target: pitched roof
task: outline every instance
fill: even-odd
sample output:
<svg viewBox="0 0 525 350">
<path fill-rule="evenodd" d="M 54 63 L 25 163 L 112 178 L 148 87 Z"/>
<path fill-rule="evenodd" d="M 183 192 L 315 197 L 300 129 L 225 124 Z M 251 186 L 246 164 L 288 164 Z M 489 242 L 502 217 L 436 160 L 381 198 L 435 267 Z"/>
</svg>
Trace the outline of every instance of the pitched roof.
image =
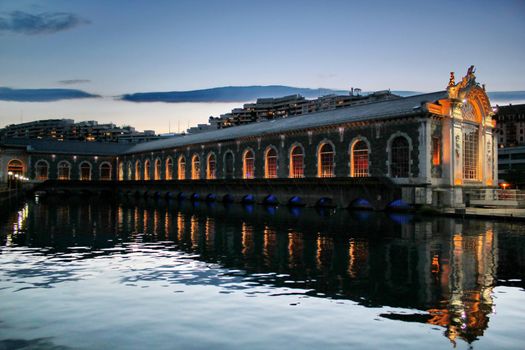
<svg viewBox="0 0 525 350">
<path fill-rule="evenodd" d="M 102 156 L 106 155 L 111 156 L 117 155 L 124 152 L 132 146 L 132 145 L 104 142 L 64 141 L 37 139 L 11 138 L 0 142 L 0 145 L 6 147 L 11 147 L 26 148 L 27 151 L 33 153 L 45 153 L 66 154 L 89 155 L 95 155 Z"/>
<path fill-rule="evenodd" d="M 418 114 L 422 112 L 421 106 L 427 102 L 432 102 L 449 97 L 446 90 L 432 93 L 418 95 L 396 99 L 346 107 L 338 109 L 266 121 L 204 132 L 142 143 L 134 145 L 124 152 L 129 154 L 199 144 L 224 141 L 245 137 L 280 133 L 295 130 L 299 130 L 324 126 L 335 125 L 347 122 L 387 119 L 393 117 Z"/>
</svg>

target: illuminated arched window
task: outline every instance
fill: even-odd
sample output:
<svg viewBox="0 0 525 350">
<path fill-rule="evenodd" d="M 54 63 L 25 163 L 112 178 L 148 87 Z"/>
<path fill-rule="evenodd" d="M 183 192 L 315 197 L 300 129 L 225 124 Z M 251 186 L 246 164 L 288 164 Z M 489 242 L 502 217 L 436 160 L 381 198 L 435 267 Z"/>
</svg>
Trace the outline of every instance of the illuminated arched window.
<svg viewBox="0 0 525 350">
<path fill-rule="evenodd" d="M 151 171 L 150 166 L 150 161 L 148 158 L 144 163 L 144 174 L 143 179 L 147 181 L 151 179 L 150 176 Z"/>
<path fill-rule="evenodd" d="M 216 177 L 216 158 L 214 154 L 212 153 L 210 153 L 207 160 L 206 177 L 208 179 L 215 179 Z"/>
<path fill-rule="evenodd" d="M 304 177 L 304 153 L 302 147 L 298 146 L 294 146 L 291 151 L 290 154 L 290 177 L 293 178 L 299 178 Z"/>
<path fill-rule="evenodd" d="M 248 150 L 244 152 L 243 161 L 243 178 L 248 179 L 253 179 L 254 177 L 254 155 L 253 151 L 249 150 Z"/>
<path fill-rule="evenodd" d="M 172 180 L 173 176 L 173 161 L 171 157 L 168 157 L 165 162 L 165 179 L 168 180 Z"/>
<path fill-rule="evenodd" d="M 111 180 L 111 166 L 109 163 L 105 162 L 100 165 L 99 174 L 99 179 L 103 181 Z"/>
<path fill-rule="evenodd" d="M 351 176 L 356 177 L 365 177 L 369 176 L 369 153 L 368 146 L 366 142 L 362 140 L 358 140 L 352 145 L 351 152 Z"/>
<path fill-rule="evenodd" d="M 118 165 L 118 177 L 119 181 L 125 180 L 124 179 L 124 162 L 119 162 Z M 128 164 L 129 166 L 129 163 Z"/>
<path fill-rule="evenodd" d="M 234 157 L 233 152 L 229 151 L 225 153 L 224 158 L 224 177 L 227 179 L 232 179 L 234 176 Z"/>
<path fill-rule="evenodd" d="M 87 162 L 82 162 L 80 165 L 80 180 L 87 181 L 87 180 L 91 180 L 91 164 Z"/>
<path fill-rule="evenodd" d="M 191 178 L 195 180 L 200 178 L 200 158 L 198 155 L 194 155 L 192 158 L 192 159 Z"/>
<path fill-rule="evenodd" d="M 329 143 L 324 143 L 319 147 L 318 156 L 318 177 L 334 177 L 334 151 L 333 146 Z"/>
<path fill-rule="evenodd" d="M 391 152 L 390 173 L 392 177 L 409 177 L 410 160 L 409 153 L 409 142 L 405 137 L 401 136 L 397 136 L 392 140 L 391 145 Z"/>
<path fill-rule="evenodd" d="M 135 180 L 141 180 L 141 163 L 138 159 L 135 163 Z"/>
<path fill-rule="evenodd" d="M 277 151 L 272 147 L 271 147 L 267 149 L 265 156 L 265 178 L 277 178 Z"/>
<path fill-rule="evenodd" d="M 179 180 L 183 180 L 185 179 L 186 167 L 186 161 L 184 156 L 180 156 L 178 162 L 178 178 Z"/>
<path fill-rule="evenodd" d="M 479 158 L 478 154 L 479 140 L 479 129 L 477 126 L 469 125 L 465 125 L 463 132 L 463 173 L 464 179 L 469 180 L 478 180 L 478 168 Z"/>
<path fill-rule="evenodd" d="M 69 180 L 70 178 L 70 165 L 69 163 L 65 161 L 61 161 L 58 165 L 58 179 L 61 180 Z"/>
<path fill-rule="evenodd" d="M 132 180 L 132 163 L 129 161 L 128 160 L 127 167 L 127 175 L 126 179 L 128 180 Z"/>
<path fill-rule="evenodd" d="M 161 168 L 161 160 L 157 158 L 155 161 L 154 176 L 154 180 L 160 180 L 161 178 L 162 169 Z"/>
<path fill-rule="evenodd" d="M 8 164 L 8 173 L 10 173 L 13 175 L 18 175 L 23 176 L 24 172 L 24 167 L 23 163 L 19 160 L 15 159 L 11 160 L 10 160 Z"/>
<path fill-rule="evenodd" d="M 43 160 L 40 160 L 36 163 L 35 168 L 35 174 L 36 180 L 43 181 L 48 180 L 49 174 L 49 166 L 47 162 Z"/>
</svg>

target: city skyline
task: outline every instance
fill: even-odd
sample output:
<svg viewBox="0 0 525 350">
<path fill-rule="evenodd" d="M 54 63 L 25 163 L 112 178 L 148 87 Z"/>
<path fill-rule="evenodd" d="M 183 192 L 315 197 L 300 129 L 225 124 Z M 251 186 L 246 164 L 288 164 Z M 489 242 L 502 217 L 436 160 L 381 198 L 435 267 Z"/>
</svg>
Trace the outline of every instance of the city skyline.
<svg viewBox="0 0 525 350">
<path fill-rule="evenodd" d="M 388 89 L 426 92 L 445 89 L 450 71 L 456 71 L 456 77 L 464 76 L 467 66 L 476 65 L 480 82 L 487 83 L 487 91 L 506 91 L 525 90 L 521 77 L 525 76 L 523 39 L 525 31 L 525 5 L 519 1 L 461 3 L 446 1 L 431 4 L 409 1 L 393 4 L 381 0 L 356 5 L 340 1 L 323 2 L 307 1 L 267 2 L 263 4 L 235 1 L 209 2 L 157 2 L 152 6 L 149 2 L 49 1 L 35 5 L 32 1 L 8 1 L 0 4 L 0 42 L 2 49 L 0 71 L 0 88 L 21 89 L 54 89 L 77 90 L 93 96 L 72 99 L 63 96 L 51 102 L 0 101 L 0 126 L 39 119 L 66 118 L 134 125 L 138 130 L 153 129 L 159 132 L 179 131 L 240 106 L 242 102 L 202 102 L 196 103 L 134 102 L 122 101 L 121 96 L 134 93 L 194 90 L 224 86 L 279 85 L 347 90 L 354 86 L 369 91 Z"/>
</svg>

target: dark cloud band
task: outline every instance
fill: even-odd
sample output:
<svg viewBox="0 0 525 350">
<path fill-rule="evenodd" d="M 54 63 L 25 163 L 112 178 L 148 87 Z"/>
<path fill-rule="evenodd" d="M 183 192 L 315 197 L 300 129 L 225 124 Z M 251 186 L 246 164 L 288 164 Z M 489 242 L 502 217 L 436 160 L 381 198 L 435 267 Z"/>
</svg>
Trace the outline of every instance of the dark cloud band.
<svg viewBox="0 0 525 350">
<path fill-rule="evenodd" d="M 347 94 L 349 91 L 344 91 L 325 89 L 316 89 L 300 88 L 276 85 L 268 86 L 220 87 L 207 89 L 187 91 L 155 92 L 145 92 L 126 94 L 119 98 L 125 101 L 138 102 L 166 102 L 171 103 L 194 102 L 242 102 L 255 100 L 258 98 L 275 97 L 279 97 L 296 94 L 300 94 L 308 98 L 313 98 L 329 94 Z"/>
<path fill-rule="evenodd" d="M 0 17 L 0 33 L 7 32 L 30 35 L 45 34 L 50 34 L 71 29 L 83 24 L 91 23 L 89 21 L 71 13 L 58 12 L 52 13 L 31 14 L 21 11 L 14 11 L 6 15 Z"/>
<path fill-rule="evenodd" d="M 61 80 L 57 82 L 60 84 L 67 85 L 71 85 L 87 83 L 91 82 L 91 80 L 85 79 L 71 79 L 67 80 Z"/>
<path fill-rule="evenodd" d="M 50 102 L 54 101 L 74 99 L 93 98 L 100 97 L 100 96 L 88 93 L 80 90 L 70 89 L 13 89 L 5 87 L 0 87 L 0 100 L 3 101 L 30 102 Z"/>
</svg>

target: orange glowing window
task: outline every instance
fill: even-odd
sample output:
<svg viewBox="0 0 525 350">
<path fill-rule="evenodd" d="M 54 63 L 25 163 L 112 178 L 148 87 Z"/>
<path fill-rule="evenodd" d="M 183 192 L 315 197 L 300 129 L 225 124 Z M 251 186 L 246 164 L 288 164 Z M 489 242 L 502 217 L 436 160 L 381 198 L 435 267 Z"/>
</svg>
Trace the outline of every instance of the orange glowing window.
<svg viewBox="0 0 525 350">
<path fill-rule="evenodd" d="M 254 155 L 252 151 L 248 150 L 249 151 L 246 151 L 244 155 L 243 168 L 243 177 L 246 179 L 253 179 L 254 177 Z"/>
<path fill-rule="evenodd" d="M 295 178 L 299 178 L 304 177 L 304 156 L 302 148 L 298 146 L 296 146 L 292 149 L 291 154 L 291 160 L 290 173 L 291 171 L 290 177 Z"/>
<path fill-rule="evenodd" d="M 440 144 L 440 139 L 437 137 L 433 137 L 432 140 L 432 163 L 435 167 L 436 166 L 440 165 L 441 161 L 440 152 L 441 145 Z"/>
<path fill-rule="evenodd" d="M 270 148 L 266 153 L 266 160 L 265 177 L 268 178 L 276 178 L 277 176 L 277 153 L 274 148 Z"/>
</svg>

